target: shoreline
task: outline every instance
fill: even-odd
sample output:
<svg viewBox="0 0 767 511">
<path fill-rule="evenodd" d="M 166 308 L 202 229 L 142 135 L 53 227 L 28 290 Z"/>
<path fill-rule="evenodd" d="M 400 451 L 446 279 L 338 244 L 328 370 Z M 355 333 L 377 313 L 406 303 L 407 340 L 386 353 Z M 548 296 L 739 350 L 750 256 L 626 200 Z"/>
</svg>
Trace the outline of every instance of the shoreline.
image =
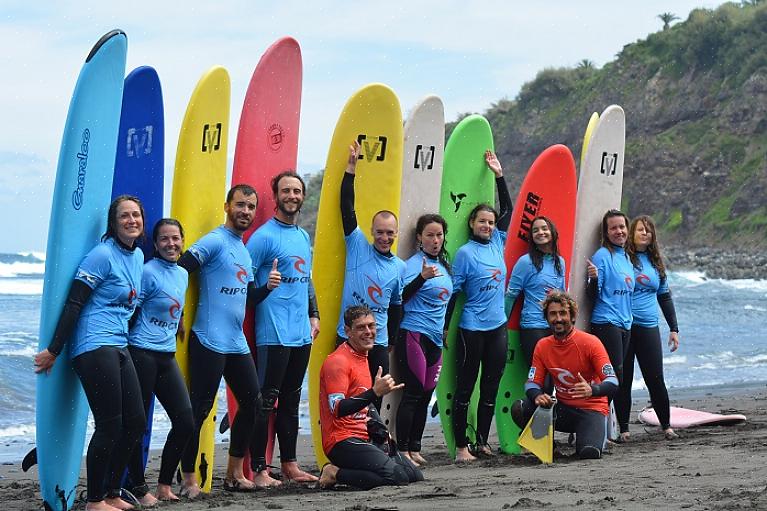
<svg viewBox="0 0 767 511">
<path fill-rule="evenodd" d="M 166 508 L 202 511 L 214 507 L 231 507 L 235 509 L 346 509 L 350 510 L 483 509 L 534 509 L 552 506 L 580 509 L 722 509 L 767 508 L 767 469 L 763 461 L 767 452 L 767 385 L 762 382 L 716 387 L 670 389 L 671 404 L 712 412 L 743 413 L 749 419 L 742 425 L 703 427 L 679 430 L 680 439 L 670 442 L 664 440 L 658 429 L 638 424 L 636 415 L 648 399 L 639 392 L 635 393 L 632 411 L 632 442 L 612 447 L 601 460 L 583 461 L 571 457 L 573 449 L 567 445 L 567 435 L 557 433 L 557 455 L 553 465 L 543 466 L 531 455 L 509 456 L 503 455 L 466 465 L 455 465 L 447 456 L 439 425 L 429 423 L 424 436 L 424 456 L 431 462 L 424 470 L 426 481 L 405 487 L 384 487 L 365 492 L 343 489 L 321 491 L 291 482 L 278 489 L 248 493 L 228 493 L 222 487 L 227 443 L 217 445 L 213 491 L 202 499 L 160 506 Z M 40 509 L 36 469 L 24 474 L 16 463 L 0 465 L 0 502 L 10 511 Z M 316 474 L 310 435 L 301 434 L 298 445 L 299 464 Z M 157 477 L 159 451 L 151 452 L 147 478 L 151 486 Z"/>
</svg>

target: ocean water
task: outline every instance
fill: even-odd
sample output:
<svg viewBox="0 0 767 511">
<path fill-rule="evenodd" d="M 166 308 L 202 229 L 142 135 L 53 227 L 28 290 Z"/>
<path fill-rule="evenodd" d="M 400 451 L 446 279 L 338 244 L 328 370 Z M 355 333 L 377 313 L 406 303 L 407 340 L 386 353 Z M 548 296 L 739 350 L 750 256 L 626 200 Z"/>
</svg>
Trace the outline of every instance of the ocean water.
<svg viewBox="0 0 767 511">
<path fill-rule="evenodd" d="M 767 379 L 767 280 L 733 280 L 709 279 L 702 272 L 680 271 L 670 273 L 670 284 L 674 295 L 681 335 L 680 349 L 676 353 L 665 352 L 664 360 L 666 381 L 673 399 L 674 389 L 683 389 L 725 386 L 762 386 Z M 33 370 L 33 356 L 37 351 L 40 305 L 45 254 L 35 253 L 0 254 L 0 462 L 19 461 L 34 444 L 35 430 L 35 376 Z M 161 448 L 171 423 L 159 405 L 154 417 L 152 448 Z M 303 433 L 309 433 L 308 405 L 305 384 L 300 409 L 300 426 Z M 633 384 L 637 396 L 642 396 L 645 386 L 637 367 Z M 219 419 L 226 412 L 223 386 L 219 395 Z M 668 335 L 664 324 L 661 329 L 664 342 Z M 218 441 L 228 439 L 227 435 L 219 435 Z"/>
</svg>

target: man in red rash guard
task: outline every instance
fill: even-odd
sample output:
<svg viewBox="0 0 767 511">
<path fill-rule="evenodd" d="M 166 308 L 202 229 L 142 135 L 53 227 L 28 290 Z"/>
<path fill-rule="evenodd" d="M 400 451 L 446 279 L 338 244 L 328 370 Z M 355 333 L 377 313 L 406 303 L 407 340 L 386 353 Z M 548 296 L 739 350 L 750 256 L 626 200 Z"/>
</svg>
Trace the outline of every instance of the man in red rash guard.
<svg viewBox="0 0 767 511">
<path fill-rule="evenodd" d="M 607 417 L 609 413 L 608 398 L 618 391 L 618 382 L 606 351 L 597 337 L 574 328 L 578 305 L 566 292 L 554 291 L 547 296 L 542 305 L 543 313 L 554 335 L 540 339 L 535 348 L 526 388 L 527 400 L 517 400 L 512 407 L 512 417 L 519 427 L 524 428 L 537 406 L 551 407 L 555 400 L 542 390 L 546 375 L 550 375 L 555 387 L 557 400 L 554 408 L 555 430 L 563 432 L 576 433 L 576 454 L 583 459 L 597 459 L 601 457 L 602 449 L 606 441 Z"/>
<path fill-rule="evenodd" d="M 368 405 L 392 391 L 402 388 L 404 384 L 397 385 L 389 374 L 383 376 L 379 366 L 373 385 L 366 355 L 375 346 L 376 324 L 372 311 L 366 306 L 351 306 L 344 313 L 344 331 L 348 340 L 340 345 L 324 362 L 320 374 L 320 406 L 323 449 L 331 462 L 322 468 L 319 481 L 320 488 L 329 488 L 338 482 L 365 490 L 384 485 L 403 485 L 409 482 L 408 476 L 404 469 L 384 452 L 370 443 L 366 425 Z"/>
</svg>

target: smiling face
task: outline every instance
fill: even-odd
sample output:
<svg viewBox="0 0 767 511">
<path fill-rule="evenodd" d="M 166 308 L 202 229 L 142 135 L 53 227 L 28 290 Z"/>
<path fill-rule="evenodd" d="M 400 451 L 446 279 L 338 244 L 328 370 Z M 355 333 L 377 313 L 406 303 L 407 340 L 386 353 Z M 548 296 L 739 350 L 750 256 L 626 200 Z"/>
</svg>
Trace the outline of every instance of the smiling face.
<svg viewBox="0 0 767 511">
<path fill-rule="evenodd" d="M 390 213 L 386 212 L 377 213 L 373 219 L 371 231 L 374 247 L 381 253 L 385 254 L 391 251 L 392 246 L 397 236 L 398 228 L 398 223 L 396 217 Z"/>
<path fill-rule="evenodd" d="M 344 326 L 344 330 L 349 343 L 354 350 L 360 353 L 365 353 L 370 351 L 374 347 L 376 336 L 376 325 L 375 318 L 370 314 L 366 314 L 353 320 L 351 326 Z"/>
<path fill-rule="evenodd" d="M 606 225 L 608 241 L 614 245 L 621 247 L 625 246 L 628 234 L 628 230 L 624 216 L 612 216 L 607 219 L 607 223 Z"/>
<path fill-rule="evenodd" d="M 641 220 L 636 223 L 633 234 L 633 244 L 638 252 L 644 252 L 653 240 L 653 231 Z"/>
<path fill-rule="evenodd" d="M 298 178 L 290 176 L 286 176 L 281 178 L 277 184 L 277 192 L 275 196 L 277 207 L 277 218 L 286 223 L 291 223 L 294 218 L 301 208 L 305 198 L 302 183 Z"/>
<path fill-rule="evenodd" d="M 433 222 L 426 225 L 421 233 L 417 234 L 417 240 L 422 246 L 425 253 L 433 257 L 437 257 L 442 249 L 444 242 L 444 231 L 442 225 L 437 222 Z"/>
<path fill-rule="evenodd" d="M 241 190 L 236 190 L 232 196 L 231 200 L 223 205 L 227 216 L 226 223 L 227 227 L 240 233 L 244 233 L 250 226 L 254 219 L 257 206 L 257 195 L 254 193 L 246 196 Z"/>
<path fill-rule="evenodd" d="M 490 239 L 495 228 L 496 218 L 494 213 L 490 211 L 479 210 L 476 215 L 469 223 L 473 235 L 481 239 L 488 240 Z"/>
<path fill-rule="evenodd" d="M 117 236 L 122 243 L 128 246 L 132 246 L 135 242 L 143 233 L 143 216 L 140 206 L 135 202 L 131 200 L 123 200 L 116 206 L 116 232 Z"/>
<path fill-rule="evenodd" d="M 548 223 L 544 219 L 538 218 L 532 224 L 531 229 L 531 233 L 533 241 L 539 250 L 546 253 L 551 252 L 552 248 L 553 235 Z"/>
<path fill-rule="evenodd" d="M 546 312 L 546 319 L 555 337 L 560 339 L 565 337 L 569 334 L 573 327 L 573 323 L 574 319 L 571 315 L 571 311 L 561 303 L 553 302 L 548 305 Z"/>
<path fill-rule="evenodd" d="M 180 256 L 183 249 L 184 240 L 182 235 L 178 226 L 169 224 L 166 224 L 159 227 L 156 237 L 154 241 L 156 252 L 165 260 L 171 262 L 177 261 Z"/>
</svg>

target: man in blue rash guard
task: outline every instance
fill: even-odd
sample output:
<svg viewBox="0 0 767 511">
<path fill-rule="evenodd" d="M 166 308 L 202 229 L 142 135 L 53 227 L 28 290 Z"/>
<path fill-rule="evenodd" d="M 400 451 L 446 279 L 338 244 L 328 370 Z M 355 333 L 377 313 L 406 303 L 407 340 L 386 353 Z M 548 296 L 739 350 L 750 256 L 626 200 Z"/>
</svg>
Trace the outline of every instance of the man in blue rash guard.
<svg viewBox="0 0 767 511">
<path fill-rule="evenodd" d="M 200 290 L 199 301 L 189 343 L 190 396 L 195 420 L 195 431 L 182 457 L 182 471 L 184 475 L 184 491 L 192 498 L 200 492 L 195 475 L 195 463 L 198 451 L 200 427 L 210 412 L 222 375 L 237 399 L 239 410 L 232 425 L 228 465 L 223 488 L 233 491 L 253 490 L 257 486 L 243 476 L 243 460 L 245 451 L 250 444 L 255 427 L 266 427 L 265 417 L 260 410 L 261 398 L 255 364 L 242 330 L 246 304 L 246 299 L 254 305 L 264 300 L 269 292 L 280 284 L 280 273 L 273 268 L 265 285 L 256 288 L 251 268 L 251 259 L 242 241 L 242 236 L 253 221 L 257 205 L 256 191 L 248 185 L 237 185 L 229 191 L 224 207 L 226 222 L 198 240 L 179 260 L 178 264 L 189 272 L 200 271 L 199 286 Z"/>
<path fill-rule="evenodd" d="M 299 421 L 298 413 L 302 386 L 309 359 L 312 341 L 319 332 L 319 314 L 311 281 L 312 255 L 308 233 L 296 224 L 305 196 L 305 185 L 300 176 L 293 171 L 284 171 L 272 179 L 272 190 L 276 204 L 275 215 L 261 226 L 248 241 L 247 248 L 250 255 L 257 285 L 267 281 L 271 267 L 276 259 L 282 282 L 255 310 L 255 329 L 257 369 L 260 377 L 264 412 L 272 411 L 279 398 L 275 421 L 275 428 L 280 447 L 281 472 L 286 479 L 302 482 L 317 481 L 316 477 L 300 469 L 297 462 L 296 451 Z M 252 442 L 257 456 L 252 458 L 254 481 L 258 486 L 278 486 L 280 481 L 271 477 L 267 469 L 265 456 L 268 439 L 268 430 L 258 428 Z"/>
<path fill-rule="evenodd" d="M 358 225 L 354 208 L 354 180 L 360 147 L 356 140 L 351 147 L 347 166 L 341 185 L 341 213 L 346 246 L 346 266 L 341 308 L 342 312 L 353 305 L 367 305 L 374 313 L 377 328 L 375 345 L 367 356 L 372 378 L 380 366 L 386 375 L 389 371 L 388 347 L 390 340 L 395 341 L 402 313 L 403 276 L 405 272 L 405 263 L 390 251 L 397 235 L 398 223 L 396 216 L 391 211 L 380 211 L 373 216 L 371 229 L 373 238 L 372 246 L 367 240 Z M 337 325 L 338 345 L 346 341 L 342 314 Z M 381 405 L 381 397 L 373 401 L 378 410 Z"/>
</svg>

